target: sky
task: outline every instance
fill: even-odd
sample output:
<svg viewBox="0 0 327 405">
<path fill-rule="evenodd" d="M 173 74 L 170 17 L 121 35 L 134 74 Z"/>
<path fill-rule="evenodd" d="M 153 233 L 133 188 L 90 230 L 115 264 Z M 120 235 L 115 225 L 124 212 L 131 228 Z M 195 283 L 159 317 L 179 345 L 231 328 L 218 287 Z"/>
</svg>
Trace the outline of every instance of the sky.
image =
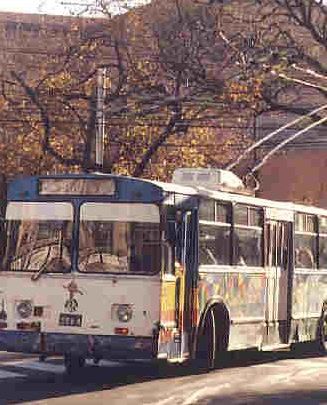
<svg viewBox="0 0 327 405">
<path fill-rule="evenodd" d="M 66 14 L 79 13 L 86 8 L 81 8 L 71 4 L 87 4 L 96 2 L 96 0 L 0 0 L 0 11 L 7 11 L 29 13 L 59 14 Z M 139 4 L 144 3 L 150 0 L 125 0 L 130 3 Z M 327 4 L 327 0 L 325 0 L 322 2 Z"/>
<path fill-rule="evenodd" d="M 60 0 L 4 0 L 0 0 L 0 10 L 3 11 L 24 12 L 29 13 L 36 13 L 40 12 L 47 13 L 56 13 L 61 14 L 67 12 L 67 6 L 65 7 L 60 5 Z"/>
<path fill-rule="evenodd" d="M 0 11 L 6 11 L 28 13 L 33 13 L 56 14 L 67 14 L 78 13 L 85 10 L 85 6 L 81 7 L 76 6 L 76 4 L 81 4 L 86 5 L 91 3 L 94 4 L 97 0 L 0 0 Z M 130 3 L 140 4 L 146 0 L 131 0 Z M 117 2 L 123 0 L 118 0 Z"/>
</svg>

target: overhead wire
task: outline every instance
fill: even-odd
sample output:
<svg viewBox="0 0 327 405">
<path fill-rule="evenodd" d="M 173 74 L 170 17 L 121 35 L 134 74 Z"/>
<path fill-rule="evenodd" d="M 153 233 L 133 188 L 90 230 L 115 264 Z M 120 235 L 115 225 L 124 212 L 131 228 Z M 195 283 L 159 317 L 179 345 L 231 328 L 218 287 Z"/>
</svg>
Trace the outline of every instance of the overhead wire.
<svg viewBox="0 0 327 405">
<path fill-rule="evenodd" d="M 249 173 L 251 173 L 251 174 L 255 172 L 265 164 L 268 159 L 280 149 L 288 143 L 290 142 L 304 133 L 317 126 L 327 121 L 327 117 L 324 117 L 319 120 L 315 122 L 303 129 L 297 132 L 277 145 L 277 146 L 267 153 L 264 157 L 258 164 L 253 167 Z"/>
<path fill-rule="evenodd" d="M 327 104 L 324 105 L 319 107 L 309 112 L 309 113 L 297 118 L 286 124 L 274 131 L 268 134 L 253 144 L 244 151 L 235 161 L 231 163 L 226 166 L 226 170 L 230 170 L 232 169 L 237 165 L 252 151 L 257 148 L 265 142 L 286 129 L 300 122 L 306 118 L 310 117 L 327 108 Z M 288 138 L 289 139 L 292 137 Z"/>
</svg>

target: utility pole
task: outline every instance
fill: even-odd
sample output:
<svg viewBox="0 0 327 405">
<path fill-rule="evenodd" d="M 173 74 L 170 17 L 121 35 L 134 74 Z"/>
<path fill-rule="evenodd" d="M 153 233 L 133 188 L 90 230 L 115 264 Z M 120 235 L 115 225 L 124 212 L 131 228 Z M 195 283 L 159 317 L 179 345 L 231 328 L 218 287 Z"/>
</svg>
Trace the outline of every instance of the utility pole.
<svg viewBox="0 0 327 405">
<path fill-rule="evenodd" d="M 106 68 L 99 68 L 97 74 L 97 99 L 96 122 L 96 127 L 95 150 L 96 155 L 95 160 L 96 166 L 99 170 L 103 170 L 104 158 L 104 149 L 105 127 L 104 102 L 106 95 Z"/>
</svg>

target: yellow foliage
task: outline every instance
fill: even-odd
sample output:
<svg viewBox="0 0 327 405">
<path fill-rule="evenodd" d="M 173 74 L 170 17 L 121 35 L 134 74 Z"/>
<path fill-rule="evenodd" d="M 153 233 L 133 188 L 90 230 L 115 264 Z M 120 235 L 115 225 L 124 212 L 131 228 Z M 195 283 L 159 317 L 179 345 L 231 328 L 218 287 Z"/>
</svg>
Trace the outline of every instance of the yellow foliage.
<svg viewBox="0 0 327 405">
<path fill-rule="evenodd" d="M 71 74 L 67 72 L 60 72 L 58 75 L 52 76 L 46 79 L 45 81 L 45 85 L 50 89 L 62 89 L 69 85 L 72 79 Z"/>
<path fill-rule="evenodd" d="M 234 104 L 245 103 L 252 107 L 256 106 L 261 98 L 262 77 L 244 82 L 232 81 L 222 95 L 219 88 L 208 95 L 205 91 L 200 101 L 184 104 L 182 110 L 182 120 L 193 122 L 185 135 L 181 130 L 170 135 L 152 156 L 143 175 L 147 177 L 163 180 L 170 180 L 173 169 L 181 166 L 202 167 L 223 165 L 237 152 L 236 145 L 240 150 L 245 142 L 240 130 L 228 128 L 229 116 L 225 126 L 224 108 L 219 106 L 226 104 L 229 115 Z M 126 103 L 132 115 L 153 106 L 144 105 L 143 93 L 152 95 L 158 87 L 164 88 L 164 92 L 156 94 L 160 103 L 165 97 L 174 95 L 176 80 L 176 71 L 170 67 L 192 48 L 185 43 L 192 40 L 191 36 L 173 24 L 172 5 L 167 2 L 158 14 L 153 7 L 152 14 L 145 19 L 141 12 L 131 12 L 126 15 L 126 29 L 123 34 L 123 39 L 127 49 L 121 48 L 127 82 L 122 90 L 128 94 L 134 93 L 134 97 L 128 96 Z M 83 44 L 71 57 L 69 66 L 64 64 L 64 70 L 57 70 L 56 59 L 44 61 L 39 70 L 39 78 L 34 78 L 29 81 L 30 86 L 36 85 L 40 77 L 45 78 L 40 91 L 42 105 L 47 107 L 53 126 L 48 145 L 57 153 L 66 158 L 82 158 L 83 147 L 89 135 L 87 131 L 90 120 L 89 100 L 78 100 L 72 105 L 86 123 L 82 125 L 76 117 L 62 102 L 67 94 L 82 93 L 86 97 L 91 97 L 94 93 L 96 80 L 95 76 L 89 78 L 88 74 L 99 64 L 109 60 L 111 65 L 115 65 L 115 52 L 103 46 L 101 42 L 92 41 Z M 114 117 L 119 123 L 108 122 L 105 144 L 105 152 L 116 173 L 131 175 L 152 144 L 159 139 L 172 115 L 172 109 L 169 104 L 156 113 L 143 118 Z M 68 167 L 61 164 L 42 150 L 44 139 L 44 130 L 39 113 L 31 114 L 31 101 L 26 98 L 20 100 L 20 109 L 25 111 L 25 115 L 15 132 L 17 136 L 9 142 L 0 143 L 0 171 L 10 174 L 19 171 L 25 174 L 68 171 L 75 172 L 82 169 L 77 165 Z M 175 55 L 177 60 L 171 60 L 165 65 L 162 61 L 157 38 L 153 34 L 153 28 L 158 23 L 163 28 L 162 36 L 167 34 L 165 50 L 168 59 Z M 112 68 L 107 84 L 108 93 L 114 90 L 118 80 L 118 72 Z M 79 28 L 78 23 L 71 28 L 73 35 L 69 35 L 65 47 L 68 53 Z M 183 84 L 181 94 L 186 96 L 194 91 L 191 84 Z M 213 69 L 208 69 L 209 78 L 214 84 L 217 78 Z M 233 122 L 242 127 L 242 117 L 238 123 L 236 113 Z M 6 109 L 5 103 L 0 97 L 0 109 Z M 189 78 L 184 71 L 183 83 L 188 83 Z M 94 141 L 91 141 L 92 157 L 94 154 Z M 206 107 L 203 112 L 198 112 L 199 106 Z M 78 83 L 79 75 L 86 80 Z M 190 11 L 196 7 L 189 2 Z"/>
<path fill-rule="evenodd" d="M 8 104 L 6 100 L 3 96 L 0 96 L 0 110 L 4 109 L 7 105 Z"/>
</svg>

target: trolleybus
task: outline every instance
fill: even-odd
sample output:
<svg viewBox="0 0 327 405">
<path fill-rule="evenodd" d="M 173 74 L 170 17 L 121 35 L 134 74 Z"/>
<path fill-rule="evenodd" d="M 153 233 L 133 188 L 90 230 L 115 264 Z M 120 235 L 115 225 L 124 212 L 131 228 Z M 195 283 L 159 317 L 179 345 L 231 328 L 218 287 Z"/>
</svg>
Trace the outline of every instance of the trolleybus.
<svg viewBox="0 0 327 405">
<path fill-rule="evenodd" d="M 199 359 L 212 369 L 226 351 L 254 348 L 262 350 L 313 340 L 321 351 L 326 350 L 327 286 L 327 210 L 301 205 L 263 200 L 250 195 L 231 174 L 216 170 L 184 170 L 177 171 L 173 184 L 106 174 L 53 175 L 22 178 L 12 181 L 8 187 L 1 242 L 0 299 L 0 350 L 48 355 L 64 355 L 67 370 L 71 371 L 83 366 L 86 358 L 123 360 L 164 359 L 171 362 Z M 227 185 L 229 177 L 235 183 Z"/>
</svg>

